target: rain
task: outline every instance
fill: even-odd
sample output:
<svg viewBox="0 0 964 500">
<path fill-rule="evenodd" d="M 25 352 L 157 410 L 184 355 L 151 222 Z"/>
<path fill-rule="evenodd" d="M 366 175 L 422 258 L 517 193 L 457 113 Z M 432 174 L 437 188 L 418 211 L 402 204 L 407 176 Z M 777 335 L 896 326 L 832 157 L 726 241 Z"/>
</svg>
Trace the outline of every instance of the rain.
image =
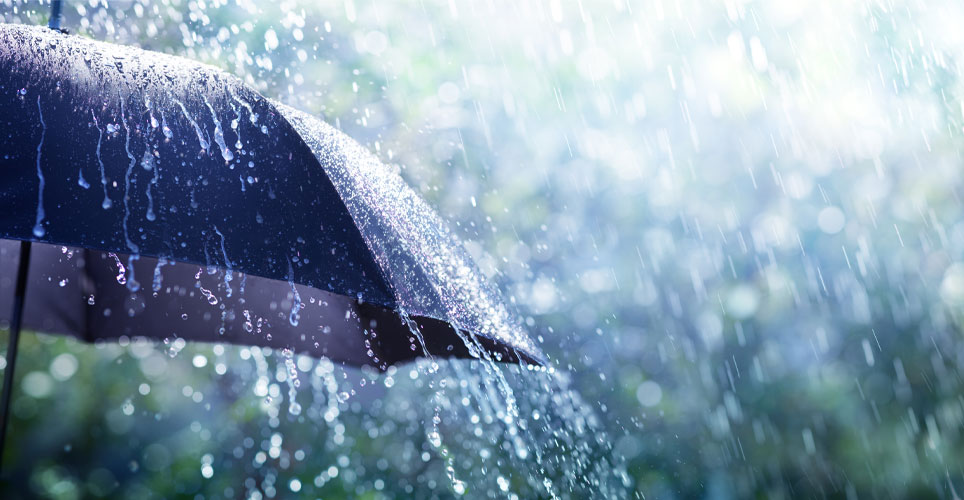
<svg viewBox="0 0 964 500">
<path fill-rule="evenodd" d="M 34 242 L 2 462 L 0 496 L 66 498 L 811 498 L 959 498 L 964 489 L 964 229 L 960 148 L 964 137 L 962 6 L 908 1 L 595 0 L 447 1 L 64 0 L 61 33 L 48 28 L 50 1 L 0 0 L 0 80 L 1 105 L 17 111 L 1 118 L 0 165 L 17 176 L 0 174 L 0 345 L 8 346 L 22 240 Z"/>
</svg>

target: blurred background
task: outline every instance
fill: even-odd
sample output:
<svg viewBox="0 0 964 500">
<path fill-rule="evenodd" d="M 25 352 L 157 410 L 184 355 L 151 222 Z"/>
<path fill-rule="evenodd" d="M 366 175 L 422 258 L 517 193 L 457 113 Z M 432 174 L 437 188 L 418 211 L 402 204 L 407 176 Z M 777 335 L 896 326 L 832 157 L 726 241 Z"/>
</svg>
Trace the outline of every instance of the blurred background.
<svg viewBox="0 0 964 500">
<path fill-rule="evenodd" d="M 169 53 L 216 65 L 271 97 L 318 116 L 343 130 L 390 164 L 445 218 L 548 355 L 586 429 L 574 443 L 554 441 L 574 420 L 559 418 L 531 439 L 557 446 L 557 467 L 508 446 L 484 421 L 447 418 L 440 447 L 425 432 L 433 391 L 465 385 L 472 363 L 452 363 L 433 375 L 406 365 L 384 374 L 342 368 L 258 348 L 128 342 L 88 346 L 57 337 L 27 334 L 22 345 L 7 458 L 8 495 L 55 497 L 323 498 L 580 497 L 606 491 L 593 479 L 583 489 L 558 487 L 589 469 L 613 480 L 610 491 L 629 498 L 959 498 L 964 489 L 964 219 L 962 209 L 964 7 L 953 2 L 881 1 L 449 0 L 445 1 L 65 0 L 65 28 L 82 36 Z M 50 6 L 46 2 L 0 0 L 2 22 L 45 24 Z M 286 362 L 295 364 L 306 387 L 296 396 L 303 406 L 317 405 L 316 418 L 287 412 Z M 533 421 L 557 395 L 537 383 L 524 403 Z"/>
</svg>

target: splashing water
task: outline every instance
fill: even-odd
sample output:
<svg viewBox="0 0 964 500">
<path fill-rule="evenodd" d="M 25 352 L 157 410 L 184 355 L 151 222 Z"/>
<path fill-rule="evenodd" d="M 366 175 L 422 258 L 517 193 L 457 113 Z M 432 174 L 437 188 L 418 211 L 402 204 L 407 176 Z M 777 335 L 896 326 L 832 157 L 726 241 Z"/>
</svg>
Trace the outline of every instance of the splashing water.
<svg viewBox="0 0 964 500">
<path fill-rule="evenodd" d="M 468 350 L 479 358 L 474 370 L 463 369 L 464 362 L 429 359 L 417 363 L 417 370 L 431 394 L 431 415 L 425 415 L 426 437 L 443 461 L 453 491 L 459 492 L 465 487 L 465 470 L 458 474 L 444 436 L 457 435 L 458 423 L 478 419 L 490 427 L 499 427 L 511 450 L 501 465 L 484 462 L 507 477 L 526 470 L 530 487 L 554 499 L 587 490 L 607 497 L 621 497 L 628 480 L 621 460 L 613 450 L 590 407 L 568 386 L 568 379 L 552 369 L 506 367 L 481 344 L 480 337 L 496 338 L 537 359 L 543 357 L 493 289 L 489 287 L 456 238 L 420 197 L 396 174 L 356 143 L 325 123 L 279 103 L 278 107 L 304 138 L 338 189 L 383 270 L 390 278 L 400 307 L 416 314 L 445 318 L 456 330 Z M 427 354 L 427 348 L 415 321 L 407 320 L 413 338 Z M 547 475 L 547 469 L 562 471 L 563 482 Z M 459 396 L 452 395 L 453 384 L 466 391 Z M 461 382 L 455 384 L 444 376 L 443 372 Z"/>
<path fill-rule="evenodd" d="M 112 258 L 117 268 L 118 273 L 116 276 L 116 282 L 122 285 L 126 285 L 128 280 L 127 277 L 127 269 L 122 263 L 118 256 L 114 252 L 109 252 L 108 256 Z"/>
<path fill-rule="evenodd" d="M 300 319 L 300 311 L 303 306 L 300 295 L 294 283 L 294 270 L 290 258 L 288 260 L 288 282 L 291 290 L 292 306 L 289 315 L 289 323 L 293 326 L 298 326 Z"/>
<path fill-rule="evenodd" d="M 162 257 L 157 259 L 157 262 L 153 274 L 152 288 L 153 292 L 160 292 L 163 286 L 163 278 L 161 268 L 171 262 L 166 259 Z"/>
<path fill-rule="evenodd" d="M 251 314 L 249 310 L 244 310 L 243 315 L 245 319 L 243 326 L 244 330 L 250 333 L 254 332 L 254 326 L 252 321 Z"/>
<path fill-rule="evenodd" d="M 301 406 L 296 400 L 298 387 L 300 387 L 300 381 L 298 378 L 298 371 L 295 363 L 293 359 L 293 353 L 291 349 L 285 348 L 282 352 L 286 369 L 286 382 L 288 386 L 288 393 L 289 405 L 288 409 L 289 413 L 296 416 L 301 414 L 302 410 Z"/>
<path fill-rule="evenodd" d="M 217 305 L 219 301 L 217 297 L 210 290 L 206 289 L 198 284 L 198 287 L 204 297 L 210 305 Z"/>
</svg>

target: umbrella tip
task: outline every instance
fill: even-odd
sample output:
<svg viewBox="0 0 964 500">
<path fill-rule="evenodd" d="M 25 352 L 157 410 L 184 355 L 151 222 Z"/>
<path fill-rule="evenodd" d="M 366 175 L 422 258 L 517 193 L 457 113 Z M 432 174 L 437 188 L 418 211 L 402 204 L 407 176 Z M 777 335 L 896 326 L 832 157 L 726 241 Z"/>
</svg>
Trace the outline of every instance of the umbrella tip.
<svg viewBox="0 0 964 500">
<path fill-rule="evenodd" d="M 48 28 L 67 34 L 68 30 L 61 28 L 62 10 L 62 0 L 52 0 L 51 5 L 51 15 L 48 24 Z"/>
</svg>

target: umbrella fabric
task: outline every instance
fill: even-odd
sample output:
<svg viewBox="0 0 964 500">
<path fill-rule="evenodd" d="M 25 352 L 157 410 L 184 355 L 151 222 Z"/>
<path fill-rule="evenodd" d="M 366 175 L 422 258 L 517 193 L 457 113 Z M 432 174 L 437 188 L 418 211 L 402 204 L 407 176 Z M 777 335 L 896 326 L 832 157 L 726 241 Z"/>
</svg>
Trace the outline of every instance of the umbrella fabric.
<svg viewBox="0 0 964 500">
<path fill-rule="evenodd" d="M 133 293 L 125 286 L 124 256 L 99 251 L 34 243 L 29 270 L 32 282 L 28 288 L 24 314 L 24 327 L 32 330 L 73 336 L 89 342 L 136 337 L 148 337 L 163 341 L 176 350 L 178 339 L 286 348 L 351 364 L 380 366 L 409 360 L 424 354 L 420 345 L 412 342 L 409 325 L 390 309 L 301 285 L 294 285 L 303 303 L 296 326 L 289 321 L 290 311 L 296 300 L 289 283 L 250 275 L 238 276 L 232 295 L 217 292 L 224 282 L 223 271 L 200 266 L 146 257 L 134 261 L 135 275 L 151 277 L 140 291 Z M 463 357 L 471 355 L 446 322 L 424 317 L 414 317 L 431 353 Z M 12 304 L 15 270 L 19 259 L 17 242 L 0 239 L 0 304 Z M 505 348 L 483 337 L 478 337 L 484 348 L 492 352 L 501 352 Z M 0 310 L 0 321 L 8 319 L 9 307 Z"/>
<path fill-rule="evenodd" d="M 539 360 L 542 355 L 513 320 L 461 247 L 424 203 L 393 173 L 354 142 L 319 121 L 264 98 L 234 78 L 208 66 L 157 53 L 87 40 L 36 27 L 0 24 L 0 238 L 47 243 L 34 246 L 25 313 L 26 327 L 92 340 L 128 336 L 217 341 L 290 347 L 354 364 L 386 365 L 430 352 L 445 355 L 491 355 L 504 360 Z M 13 242 L 3 243 L 0 274 L 11 277 L 16 261 Z M 0 278 L 0 300 L 9 301 L 10 282 Z"/>
</svg>

